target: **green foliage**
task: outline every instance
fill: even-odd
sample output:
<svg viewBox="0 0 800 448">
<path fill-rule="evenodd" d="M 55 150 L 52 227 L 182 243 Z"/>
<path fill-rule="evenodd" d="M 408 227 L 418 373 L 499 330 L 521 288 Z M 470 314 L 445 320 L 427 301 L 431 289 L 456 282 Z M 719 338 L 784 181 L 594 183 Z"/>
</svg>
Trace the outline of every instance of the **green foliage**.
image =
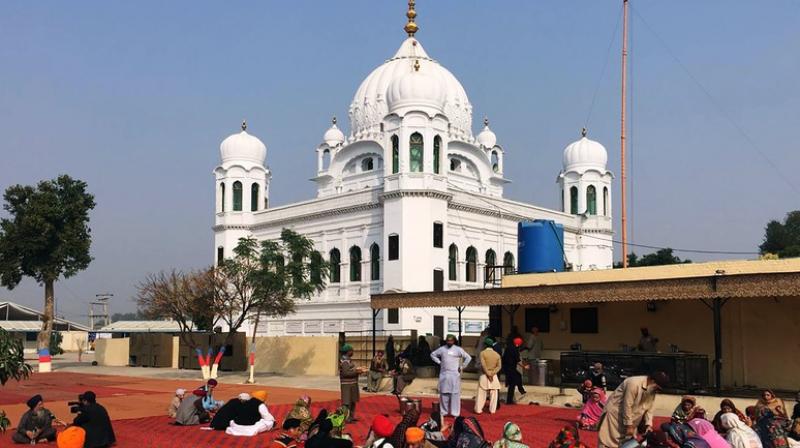
<svg viewBox="0 0 800 448">
<path fill-rule="evenodd" d="M 691 260 L 683 260 L 673 254 L 673 249 L 669 248 L 665 248 L 653 253 L 647 254 L 640 258 L 634 253 L 628 254 L 628 267 L 637 267 L 667 265 L 676 264 L 691 263 Z M 622 268 L 622 263 L 619 262 L 614 265 L 615 268 Z"/>
<path fill-rule="evenodd" d="M 0 328 L 0 385 L 5 385 L 9 379 L 19 380 L 28 378 L 33 368 L 24 361 L 23 345 L 21 340 L 15 338 L 4 329 Z"/>
<path fill-rule="evenodd" d="M 147 318 L 141 310 L 137 310 L 136 312 L 120 313 L 115 313 L 111 315 L 111 322 L 126 321 L 140 321 L 147 320 Z"/>
<path fill-rule="evenodd" d="M 65 353 L 61 347 L 61 343 L 63 342 L 63 336 L 58 332 L 51 332 L 49 343 L 49 351 L 52 356 L 59 355 Z"/>
<path fill-rule="evenodd" d="M 45 286 L 45 300 L 43 329 L 38 338 L 39 349 L 46 346 L 51 333 L 54 308 L 54 283 L 61 277 L 68 278 L 87 268 L 92 259 L 90 255 L 91 233 L 89 226 L 89 213 L 95 206 L 94 197 L 88 193 L 86 183 L 61 174 L 57 179 L 39 182 L 36 186 L 13 185 L 5 191 L 3 208 L 11 217 L 0 219 L 0 284 L 10 289 L 16 287 L 24 277 L 30 277 Z"/>
<path fill-rule="evenodd" d="M 260 243 L 255 238 L 242 238 L 233 251 L 234 257 L 224 260 L 217 268 L 217 289 L 215 310 L 219 313 L 230 329 L 231 334 L 236 332 L 253 311 L 270 317 L 284 316 L 294 311 L 296 299 L 307 299 L 324 289 L 329 271 L 328 264 L 314 252 L 313 241 L 289 229 L 283 229 L 279 240 L 267 240 Z"/>
<path fill-rule="evenodd" d="M 0 433 L 5 433 L 6 429 L 11 425 L 11 423 L 6 414 L 5 411 L 0 411 Z"/>
<path fill-rule="evenodd" d="M 776 254 L 779 258 L 800 257 L 800 209 L 787 213 L 783 223 L 775 220 L 770 221 L 767 225 L 765 231 L 764 241 L 759 247 L 762 254 Z"/>
</svg>

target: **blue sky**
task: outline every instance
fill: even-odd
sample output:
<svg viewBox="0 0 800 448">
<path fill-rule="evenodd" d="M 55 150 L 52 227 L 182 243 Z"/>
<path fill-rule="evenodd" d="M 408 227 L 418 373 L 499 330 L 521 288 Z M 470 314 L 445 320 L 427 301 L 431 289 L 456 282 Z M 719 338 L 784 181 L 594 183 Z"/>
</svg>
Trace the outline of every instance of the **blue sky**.
<svg viewBox="0 0 800 448">
<path fill-rule="evenodd" d="M 334 113 L 347 129 L 346 111 L 358 84 L 371 70 L 393 54 L 403 39 L 405 1 L 372 0 L 326 1 L 2 2 L 0 8 L 0 187 L 32 183 L 64 173 L 86 180 L 99 203 L 92 216 L 94 262 L 86 272 L 56 285 L 59 314 L 84 321 L 88 299 L 101 292 L 113 292 L 112 311 L 132 311 L 136 284 L 150 272 L 172 268 L 193 269 L 212 263 L 213 176 L 220 140 L 237 130 L 243 117 L 268 147 L 268 162 L 273 172 L 271 203 L 276 206 L 314 196 L 315 148 Z M 647 245 L 756 252 L 766 222 L 800 206 L 800 153 L 797 136 L 800 125 L 800 3 L 796 0 L 754 2 L 739 0 L 674 1 L 632 0 L 632 241 Z M 577 138 L 589 115 L 589 135 L 609 148 L 610 169 L 619 173 L 619 34 L 611 41 L 620 12 L 620 0 L 525 1 L 421 0 L 417 4 L 419 37 L 429 54 L 450 69 L 463 84 L 474 107 L 475 132 L 486 114 L 507 154 L 508 197 L 550 207 L 559 203 L 555 181 L 564 147 Z M 41 307 L 42 289 L 29 280 L 12 291 L 0 290 L 0 298 Z M 681 253 L 682 257 L 701 260 L 732 257 Z M 611 44 L 607 68 L 600 76 Z"/>
</svg>

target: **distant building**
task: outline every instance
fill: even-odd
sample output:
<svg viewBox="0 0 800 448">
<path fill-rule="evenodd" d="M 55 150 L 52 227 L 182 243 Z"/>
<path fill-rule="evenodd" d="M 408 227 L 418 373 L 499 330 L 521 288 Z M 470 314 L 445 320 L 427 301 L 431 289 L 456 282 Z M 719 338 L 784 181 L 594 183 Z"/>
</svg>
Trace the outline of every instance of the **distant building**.
<svg viewBox="0 0 800 448">
<path fill-rule="evenodd" d="M 0 302 L 0 327 L 4 329 L 22 341 L 26 352 L 36 351 L 37 346 L 37 337 L 42 328 L 42 321 L 43 313 L 32 308 L 11 302 Z M 62 349 L 66 351 L 78 350 L 73 339 L 86 339 L 86 335 L 89 330 L 87 326 L 60 318 L 55 318 L 53 324 L 53 330 L 63 333 Z M 81 333 L 74 335 L 71 333 Z"/>
<path fill-rule="evenodd" d="M 545 219 L 564 225 L 563 254 L 574 270 L 611 269 L 613 260 L 611 191 L 613 175 L 607 168 L 606 148 L 583 135 L 563 151 L 563 165 L 557 173 L 561 210 L 553 210 L 504 198 L 506 151 L 485 119 L 481 131 L 473 136 L 473 108 L 459 79 L 429 55 L 415 36 L 417 27 L 412 18 L 406 26 L 407 36 L 395 54 L 372 71 L 360 84 L 349 108 L 350 131 L 345 135 L 334 119 L 316 149 L 317 164 L 313 180 L 317 186 L 317 198 L 273 208 L 269 204 L 269 187 L 272 173 L 266 164 L 267 147 L 243 125 L 241 131 L 226 138 L 220 145 L 221 163 L 214 169 L 216 197 L 214 235 L 216 261 L 229 257 L 240 238 L 277 239 L 285 226 L 314 240 L 318 255 L 333 264 L 327 289 L 307 302 L 299 302 L 296 313 L 280 319 L 263 319 L 262 334 L 312 334 L 371 330 L 370 294 L 386 292 L 405 292 L 483 288 L 489 266 L 506 266 L 509 272 L 515 269 L 517 257 L 517 224 L 522 220 Z M 457 310 L 416 309 L 385 310 L 377 317 L 380 330 L 412 329 L 441 335 L 458 332 Z M 464 333 L 478 333 L 489 324 L 487 307 L 472 307 L 463 312 Z M 547 151 L 553 148 L 514 148 L 518 151 Z M 274 173 L 295 178 L 301 173 Z"/>
</svg>

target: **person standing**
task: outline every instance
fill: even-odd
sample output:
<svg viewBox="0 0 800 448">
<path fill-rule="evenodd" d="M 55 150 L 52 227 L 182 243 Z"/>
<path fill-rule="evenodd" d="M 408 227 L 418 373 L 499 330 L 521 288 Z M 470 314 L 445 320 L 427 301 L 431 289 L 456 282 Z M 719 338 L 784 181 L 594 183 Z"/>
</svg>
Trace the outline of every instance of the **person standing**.
<svg viewBox="0 0 800 448">
<path fill-rule="evenodd" d="M 476 414 L 482 414 L 488 392 L 490 404 L 489 410 L 490 414 L 494 414 L 497 409 L 499 390 L 501 386 L 498 376 L 497 376 L 501 368 L 501 357 L 490 347 L 495 343 L 492 339 L 487 337 L 484 344 L 484 349 L 480 352 L 478 357 L 482 373 L 479 378 L 477 396 L 474 410 Z"/>
<path fill-rule="evenodd" d="M 644 352 L 657 352 L 657 346 L 659 339 L 650 334 L 649 329 L 645 327 L 640 328 L 641 336 L 640 340 L 637 346 L 638 350 Z"/>
<path fill-rule="evenodd" d="M 470 355 L 460 347 L 455 345 L 456 339 L 454 335 L 448 334 L 446 340 L 446 344 L 431 353 L 431 359 L 440 366 L 440 372 L 438 389 L 439 389 L 442 417 L 450 415 L 457 418 L 460 414 L 460 397 L 461 391 L 460 376 L 462 369 L 466 367 L 472 359 Z"/>
<path fill-rule="evenodd" d="M 507 404 L 515 404 L 514 396 L 517 388 L 521 394 L 525 394 L 526 392 L 522 384 L 522 376 L 518 369 L 521 367 L 527 369 L 527 365 L 522 363 L 519 350 L 523 342 L 522 338 L 516 337 L 506 349 L 502 358 L 502 367 L 505 377 L 508 389 L 506 401 Z"/>
<path fill-rule="evenodd" d="M 527 364 L 535 367 L 528 370 L 528 380 L 529 384 L 535 384 L 534 374 L 539 371 L 536 367 L 539 361 L 542 358 L 543 342 L 539 332 L 539 327 L 533 326 L 526 338 L 525 343 L 526 355 L 525 357 Z"/>
<path fill-rule="evenodd" d="M 490 338 L 489 329 L 485 328 L 480 334 L 476 343 L 475 352 L 478 356 L 476 357 L 475 364 L 475 369 L 480 372 L 481 370 L 481 362 L 480 355 L 482 351 L 486 348 L 485 341 Z"/>
<path fill-rule="evenodd" d="M 618 448 L 624 441 L 634 438 L 638 431 L 643 434 L 651 431 L 653 419 L 652 409 L 658 391 L 667 386 L 670 378 L 663 372 L 657 372 L 646 376 L 635 376 L 625 379 L 608 398 L 599 429 L 598 440 L 598 448 Z"/>
<path fill-rule="evenodd" d="M 374 393 L 379 391 L 381 383 L 381 381 L 388 370 L 388 365 L 383 351 L 379 350 L 373 358 L 370 365 L 368 376 L 368 386 L 364 389 Z"/>
<path fill-rule="evenodd" d="M 339 366 L 339 370 L 341 393 L 341 399 L 342 405 L 347 406 L 349 410 L 348 422 L 352 422 L 357 421 L 355 417 L 356 405 L 360 398 L 358 383 L 358 377 L 367 371 L 363 368 L 357 367 L 352 360 L 352 357 L 354 352 L 353 347 L 349 344 L 344 344 L 341 349 L 342 356 Z"/>
</svg>

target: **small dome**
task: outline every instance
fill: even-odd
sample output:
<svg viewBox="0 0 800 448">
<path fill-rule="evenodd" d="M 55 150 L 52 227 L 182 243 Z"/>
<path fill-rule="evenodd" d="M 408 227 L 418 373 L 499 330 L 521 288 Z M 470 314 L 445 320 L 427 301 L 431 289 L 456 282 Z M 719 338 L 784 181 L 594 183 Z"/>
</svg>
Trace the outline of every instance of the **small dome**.
<svg viewBox="0 0 800 448">
<path fill-rule="evenodd" d="M 390 113 L 410 108 L 433 108 L 442 113 L 446 99 L 446 92 L 439 78 L 433 75 L 429 69 L 420 65 L 419 60 L 416 60 L 413 65 L 413 70 L 398 78 L 389 85 L 387 93 L 387 104 Z"/>
<path fill-rule="evenodd" d="M 566 172 L 571 169 L 595 167 L 605 171 L 608 158 L 607 152 L 603 145 L 586 137 L 586 130 L 584 129 L 582 133 L 582 138 L 566 147 L 563 156 L 563 167 Z"/>
<path fill-rule="evenodd" d="M 265 161 L 267 149 L 263 142 L 256 137 L 246 132 L 247 125 L 243 121 L 241 133 L 231 135 L 222 141 L 220 148 L 222 162 L 235 161 L 248 161 L 257 163 L 263 165 Z"/>
<path fill-rule="evenodd" d="M 331 127 L 324 133 L 323 140 L 327 145 L 331 147 L 335 147 L 339 145 L 344 143 L 345 137 L 342 131 L 338 128 L 336 124 L 337 122 L 336 117 L 333 117 Z"/>
<path fill-rule="evenodd" d="M 489 127 L 489 123 L 488 118 L 484 118 L 484 126 L 483 130 L 479 133 L 477 137 L 477 141 L 479 145 L 485 148 L 492 148 L 496 145 L 497 139 L 495 134 Z"/>
</svg>

